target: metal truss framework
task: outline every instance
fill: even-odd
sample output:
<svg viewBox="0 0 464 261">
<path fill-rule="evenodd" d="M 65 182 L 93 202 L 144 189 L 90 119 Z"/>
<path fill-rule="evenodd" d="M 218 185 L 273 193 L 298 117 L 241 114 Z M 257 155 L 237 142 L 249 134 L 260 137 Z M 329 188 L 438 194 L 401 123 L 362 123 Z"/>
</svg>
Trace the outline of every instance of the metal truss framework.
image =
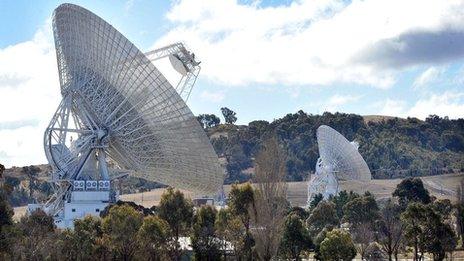
<svg viewBox="0 0 464 261">
<path fill-rule="evenodd" d="M 195 60 L 195 55 L 189 52 L 182 43 L 177 43 L 164 47 L 145 53 L 145 56 L 151 61 L 155 61 L 167 57 L 169 57 L 171 61 L 174 60 L 179 60 L 184 68 L 177 70 L 181 73 L 182 77 L 179 82 L 175 88 L 184 101 L 187 101 L 189 97 L 198 76 L 201 69 L 199 65 L 200 63 Z M 176 67 L 176 66 L 173 62 L 173 66 Z"/>
<path fill-rule="evenodd" d="M 58 189 L 54 197 L 46 206 L 50 209 L 59 209 L 69 190 L 71 181 L 80 179 L 109 180 L 123 173 L 204 194 L 215 194 L 223 183 L 224 173 L 212 146 L 203 130 L 182 98 L 187 99 L 200 70 L 199 64 L 192 53 L 188 52 L 183 45 L 179 43 L 144 54 L 112 26 L 88 10 L 72 4 L 63 4 L 56 9 L 53 16 L 53 28 L 61 89 L 63 99 L 45 132 L 44 141 L 46 155 L 53 169 L 52 180 Z M 181 81 L 177 87 L 177 92 L 153 64 L 151 60 L 159 59 L 166 56 L 184 67 Z"/>
</svg>

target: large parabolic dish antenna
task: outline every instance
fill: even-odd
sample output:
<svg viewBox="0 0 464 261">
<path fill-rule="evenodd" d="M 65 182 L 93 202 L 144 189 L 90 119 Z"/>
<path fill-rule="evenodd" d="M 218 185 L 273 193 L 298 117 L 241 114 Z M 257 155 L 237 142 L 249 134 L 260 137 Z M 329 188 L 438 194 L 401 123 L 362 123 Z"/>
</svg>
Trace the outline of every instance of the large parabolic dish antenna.
<svg viewBox="0 0 464 261">
<path fill-rule="evenodd" d="M 359 152 L 356 144 L 348 141 L 345 137 L 331 127 L 322 124 L 317 130 L 317 139 L 319 151 L 323 164 L 332 166 L 333 169 L 338 180 L 371 180 L 371 173 L 366 163 Z"/>
<path fill-rule="evenodd" d="M 185 50 L 182 45 L 174 45 L 162 48 L 160 52 L 144 54 L 112 26 L 96 15 L 81 7 L 70 4 L 63 4 L 56 9 L 53 16 L 53 27 L 60 82 L 63 99 L 50 124 L 45 133 L 45 152 L 53 170 L 52 179 L 58 187 L 55 197 L 44 207 L 53 215 L 63 209 L 63 204 L 71 202 L 75 196 L 69 193 L 90 189 L 99 190 L 99 181 L 105 189 L 105 181 L 110 181 L 123 173 L 206 195 L 214 194 L 219 190 L 224 178 L 224 173 L 212 146 L 204 131 L 180 95 L 146 56 L 163 54 L 170 57 L 171 62 L 177 71 L 181 70 L 183 77 L 196 67 L 195 56 Z"/>
<path fill-rule="evenodd" d="M 342 135 L 331 127 L 322 124 L 317 130 L 317 139 L 320 157 L 316 165 L 316 171 L 311 180 L 308 189 L 308 204 L 315 195 L 320 193 L 326 198 L 337 193 L 339 188 L 338 180 L 357 180 L 366 181 L 371 180 L 371 173 L 366 163 L 358 151 L 358 144 L 355 142 L 350 142 Z"/>
</svg>

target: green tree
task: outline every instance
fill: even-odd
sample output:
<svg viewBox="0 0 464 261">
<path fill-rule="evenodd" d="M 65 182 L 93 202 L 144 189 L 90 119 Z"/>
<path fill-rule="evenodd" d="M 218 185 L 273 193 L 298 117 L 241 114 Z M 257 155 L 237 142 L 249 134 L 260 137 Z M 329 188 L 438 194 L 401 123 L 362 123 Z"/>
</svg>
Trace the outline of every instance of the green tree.
<svg viewBox="0 0 464 261">
<path fill-rule="evenodd" d="M 89 260 L 95 257 L 96 245 L 97 240 L 103 235 L 101 220 L 98 218 L 89 215 L 82 219 L 78 219 L 74 221 L 74 231 L 75 245 L 77 248 L 77 252 L 76 250 L 78 260 Z"/>
<path fill-rule="evenodd" d="M 1 186 L 1 181 L 2 181 L 4 177 L 3 178 L 3 174 L 5 170 L 5 169 L 4 165 L 0 164 L 0 184 Z"/>
<path fill-rule="evenodd" d="M 464 245 L 464 204 L 462 203 L 458 203 L 456 206 L 455 216 L 457 224 L 458 232 L 458 233 L 460 236 L 462 244 Z"/>
<path fill-rule="evenodd" d="M 292 260 L 300 260 L 300 255 L 302 251 L 309 250 L 313 245 L 309 232 L 304 225 L 300 217 L 296 214 L 290 214 L 287 218 L 285 224 L 283 232 L 282 239 L 280 247 L 280 251 L 286 258 L 290 258 Z"/>
<path fill-rule="evenodd" d="M 425 205 L 421 203 L 412 202 L 402 214 L 401 218 L 405 225 L 405 235 L 408 244 L 414 248 L 414 260 L 421 260 L 423 256 L 424 252 L 432 253 L 434 260 L 443 260 L 447 251 L 453 251 L 457 244 L 457 239 L 453 229 L 449 223 L 444 221 L 446 220 L 442 213 L 437 212 L 435 207 L 431 204 Z"/>
<path fill-rule="evenodd" d="M 166 258 L 167 246 L 169 239 L 169 226 L 167 222 L 157 216 L 148 216 L 144 218 L 141 228 L 140 226 L 138 233 L 138 239 L 140 243 L 141 249 L 141 257 L 145 260 L 149 260 L 154 261 L 163 260 Z"/>
<path fill-rule="evenodd" d="M 317 234 L 318 235 L 313 236 L 314 247 L 314 251 L 315 253 L 314 258 L 317 260 L 323 260 L 320 251 L 320 246 L 322 242 L 326 237 L 327 233 L 333 230 L 333 228 L 329 227 L 327 227 Z"/>
<path fill-rule="evenodd" d="M 457 225 L 457 229 L 458 235 L 461 239 L 461 241 L 464 247 L 464 190 L 464 180 L 461 180 L 461 181 L 457 188 L 457 193 L 455 209 L 454 215 L 456 220 Z"/>
<path fill-rule="evenodd" d="M 192 222 L 193 216 L 193 205 L 191 201 L 186 199 L 183 193 L 178 190 L 174 190 L 173 188 L 168 188 L 161 197 L 160 203 L 158 209 L 159 216 L 163 219 L 169 224 L 169 228 L 171 241 L 169 244 L 169 254 L 173 260 L 179 260 L 182 254 L 180 248 L 179 239 L 181 235 L 186 236 L 190 230 Z"/>
<path fill-rule="evenodd" d="M 235 123 L 237 119 L 236 114 L 235 112 L 226 107 L 221 108 L 221 110 L 224 117 L 225 122 L 228 124 L 233 124 Z"/>
<path fill-rule="evenodd" d="M 343 208 L 346 204 L 347 203 L 355 198 L 359 197 L 360 195 L 352 191 L 349 192 L 349 194 L 346 190 L 342 190 L 344 191 L 340 191 L 337 195 L 331 197 L 330 200 L 332 202 L 335 204 L 336 212 L 337 212 L 337 216 L 341 218 L 344 216 Z"/>
<path fill-rule="evenodd" d="M 239 217 L 232 214 L 230 208 L 219 210 L 216 222 L 216 229 L 218 237 L 221 239 L 221 250 L 223 253 L 224 258 L 226 261 L 229 246 L 228 246 L 227 242 L 229 242 L 231 246 L 235 256 L 238 257 L 242 255 L 242 251 L 244 248 L 244 242 L 243 238 L 245 234 L 245 229 Z"/>
<path fill-rule="evenodd" d="M 451 219 L 451 215 L 453 210 L 453 206 L 450 200 L 448 199 L 439 199 L 434 201 L 433 201 L 430 206 L 434 211 L 442 216 L 443 220 L 449 220 Z"/>
<path fill-rule="evenodd" d="M 428 252 L 433 254 L 434 261 L 443 260 L 445 257 L 446 252 L 453 251 L 457 244 L 457 238 L 453 229 L 450 223 L 444 221 L 448 218 L 442 214 L 444 213 L 437 212 L 437 209 L 432 205 L 428 205 L 426 209 L 425 217 L 423 226 L 424 250 Z"/>
<path fill-rule="evenodd" d="M 400 204 L 403 208 L 406 208 L 409 202 L 419 202 L 425 204 L 431 203 L 431 198 L 428 191 L 424 186 L 422 180 L 419 178 L 408 178 L 403 180 L 398 184 L 395 190 L 392 195 L 395 197 L 397 197 Z"/>
<path fill-rule="evenodd" d="M 329 232 L 328 232 L 325 238 L 322 242 L 320 248 L 320 252 L 323 260 L 333 261 L 346 260 L 352 260 L 356 255 L 356 249 L 349 233 L 345 231 L 339 229 L 335 229 Z"/>
<path fill-rule="evenodd" d="M 349 201 L 343 208 L 344 215 L 343 220 L 350 223 L 351 225 L 355 227 L 365 223 L 373 224 L 377 220 L 379 216 L 379 208 L 375 199 L 373 195 L 369 193 L 367 193 L 361 197 L 357 197 Z"/>
<path fill-rule="evenodd" d="M 406 209 L 401 215 L 401 219 L 405 227 L 404 234 L 406 241 L 408 245 L 413 247 L 414 251 L 414 260 L 419 260 L 423 257 L 419 255 L 419 250 L 424 251 L 424 235 L 423 226 L 425 218 L 427 208 L 423 203 L 413 202 L 408 205 Z"/>
<path fill-rule="evenodd" d="M 27 176 L 29 180 L 29 196 L 31 200 L 33 197 L 33 193 L 36 181 L 36 178 L 39 172 L 41 171 L 39 167 L 32 165 L 30 166 L 26 166 L 22 167 L 22 172 L 27 175 Z"/>
<path fill-rule="evenodd" d="M 296 215 L 302 220 L 306 220 L 309 216 L 309 213 L 303 208 L 301 207 L 295 206 L 291 208 L 288 214 L 288 216 L 295 214 Z"/>
<path fill-rule="evenodd" d="M 7 191 L 4 185 L 0 181 L 0 260 L 1 259 L 11 252 L 13 243 L 13 241 L 9 234 L 9 230 L 10 231 L 13 224 L 12 218 L 14 213 L 13 210 L 9 204 L 7 198 Z M 1 181 L 4 169 L 3 165 L 0 164 L 0 180 Z"/>
<path fill-rule="evenodd" d="M 464 137 L 458 133 L 451 131 L 446 131 L 442 133 L 441 137 L 442 143 L 444 147 L 456 152 L 463 151 L 464 149 Z"/>
<path fill-rule="evenodd" d="M 13 253 L 12 259 L 17 260 L 41 260 L 52 259 L 55 252 L 54 245 L 57 239 L 57 235 L 55 232 L 55 226 L 53 218 L 45 213 L 45 212 L 39 209 L 28 215 L 22 217 L 17 225 L 18 230 L 19 233 L 16 239 L 15 246 Z"/>
<path fill-rule="evenodd" d="M 317 193 L 311 201 L 309 205 L 309 209 L 312 210 L 324 199 L 322 194 L 320 192 L 318 195 Z"/>
<path fill-rule="evenodd" d="M 136 253 L 138 246 L 136 238 L 138 231 L 142 224 L 143 220 L 142 214 L 131 207 L 127 205 L 113 206 L 109 211 L 109 214 L 103 218 L 102 223 L 103 232 L 107 238 L 110 245 L 110 249 L 116 254 L 116 258 L 123 260 L 132 260 Z"/>
<path fill-rule="evenodd" d="M 8 226 L 13 224 L 12 217 L 14 213 L 13 210 L 9 204 L 7 200 L 7 191 L 2 187 L 0 187 L 0 231 L 4 226 Z"/>
<path fill-rule="evenodd" d="M 61 254 L 64 259 L 71 260 L 91 260 L 96 257 L 97 242 L 103 234 L 101 224 L 101 220 L 92 216 L 87 216 L 83 219 L 76 219 L 74 222 L 74 230 L 66 230 L 62 233 L 61 238 L 62 243 L 61 250 Z"/>
<path fill-rule="evenodd" d="M 27 235 L 36 236 L 44 235 L 51 232 L 54 232 L 56 226 L 55 226 L 53 218 L 45 213 L 45 212 L 39 209 L 34 211 L 29 215 L 23 216 L 20 220 L 18 225 L 22 232 Z"/>
<path fill-rule="evenodd" d="M 377 204 L 373 195 L 368 192 L 366 192 L 363 196 L 355 197 L 351 200 L 347 202 L 343 208 L 344 215 L 343 220 L 351 225 L 350 231 L 352 232 L 353 238 L 359 253 L 361 254 L 361 258 L 364 259 L 366 251 L 369 246 L 373 241 L 374 237 L 374 233 L 373 232 L 374 228 L 373 226 L 375 222 L 379 217 L 379 208 Z"/>
<path fill-rule="evenodd" d="M 75 236 L 72 230 L 70 229 L 64 229 L 60 234 L 56 243 L 58 246 L 60 250 L 60 256 L 62 259 L 69 260 L 73 260 L 71 261 L 77 260 L 78 253 L 77 252 L 78 250 L 75 243 Z"/>
<path fill-rule="evenodd" d="M 382 250 L 388 257 L 389 261 L 391 261 L 393 256 L 395 256 L 395 260 L 397 260 L 398 250 L 402 243 L 403 237 L 404 226 L 400 219 L 401 210 L 400 206 L 396 204 L 390 199 L 389 199 L 381 210 L 380 217 L 375 226 L 376 230 L 376 240 L 380 245 Z"/>
<path fill-rule="evenodd" d="M 194 219 L 192 241 L 192 247 L 195 254 L 195 260 L 218 260 L 221 254 L 220 250 L 221 244 L 218 239 L 216 235 L 216 230 L 215 226 L 216 218 L 217 213 L 215 209 L 210 206 L 206 206 L 200 208 L 195 215 Z"/>
<path fill-rule="evenodd" d="M 209 128 L 214 127 L 220 124 L 220 120 L 216 115 L 212 114 L 201 114 L 197 116 L 197 119 L 202 127 L 205 128 Z"/>
<path fill-rule="evenodd" d="M 307 224 L 310 232 L 313 237 L 317 236 L 325 227 L 330 229 L 338 226 L 339 222 L 334 203 L 323 200 L 313 209 L 308 219 L 307 220 Z"/>
<path fill-rule="evenodd" d="M 5 178 L 5 184 L 11 186 L 13 188 L 14 188 L 20 184 L 20 179 L 15 177 L 11 177 L 9 176 Z"/>
<path fill-rule="evenodd" d="M 250 223 L 251 217 L 249 211 L 251 209 L 254 202 L 254 192 L 252 187 L 249 182 L 243 185 L 234 184 L 230 190 L 228 203 L 232 214 L 240 219 L 243 226 L 245 230 L 245 234 L 243 238 L 243 248 L 240 254 L 246 258 L 251 258 L 252 248 L 254 244 L 253 238 L 250 232 Z"/>
</svg>

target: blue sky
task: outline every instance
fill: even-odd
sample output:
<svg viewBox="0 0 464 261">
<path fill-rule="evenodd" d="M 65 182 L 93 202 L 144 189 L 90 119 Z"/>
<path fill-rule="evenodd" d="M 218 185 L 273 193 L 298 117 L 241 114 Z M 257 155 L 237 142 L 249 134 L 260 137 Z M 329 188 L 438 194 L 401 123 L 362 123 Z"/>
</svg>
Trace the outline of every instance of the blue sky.
<svg viewBox="0 0 464 261">
<path fill-rule="evenodd" d="M 405 117 L 409 116 L 424 119 L 429 113 L 454 118 L 464 117 L 464 22 L 464 1 L 417 1 L 371 0 L 360 1 L 316 0 L 283 1 L 189 0 L 168 1 L 130 0 L 126 1 L 70 1 L 88 9 L 105 19 L 145 52 L 178 41 L 184 41 L 202 62 L 202 72 L 188 103 L 195 114 L 210 113 L 220 114 L 220 108 L 226 106 L 237 112 L 238 123 L 244 124 L 257 119 L 273 120 L 300 109 L 313 114 L 338 111 L 366 115 L 378 114 Z M 44 163 L 42 133 L 60 100 L 53 41 L 50 25 L 51 13 L 62 1 L 4 1 L 0 2 L 0 95 L 0 161 L 8 166 Z M 166 66 L 160 65 L 167 75 L 176 76 Z"/>
</svg>

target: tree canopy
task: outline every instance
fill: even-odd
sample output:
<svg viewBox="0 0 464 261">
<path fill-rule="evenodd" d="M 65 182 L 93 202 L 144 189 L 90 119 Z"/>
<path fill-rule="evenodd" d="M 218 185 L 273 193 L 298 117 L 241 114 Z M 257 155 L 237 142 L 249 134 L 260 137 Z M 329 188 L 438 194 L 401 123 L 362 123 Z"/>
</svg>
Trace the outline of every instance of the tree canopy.
<svg viewBox="0 0 464 261">
<path fill-rule="evenodd" d="M 353 242 L 349 233 L 345 231 L 339 229 L 335 229 L 329 232 L 328 232 L 325 238 L 322 242 L 320 248 L 321 255 L 323 258 L 323 260 L 334 261 L 344 260 L 345 261 L 352 260 L 356 255 L 356 250 Z"/>
<path fill-rule="evenodd" d="M 286 219 L 283 232 L 280 250 L 285 257 L 294 260 L 300 260 L 300 256 L 301 252 L 307 250 L 312 249 L 313 245 L 309 232 L 300 217 L 296 214 L 290 214 Z"/>
<path fill-rule="evenodd" d="M 224 119 L 227 124 L 234 124 L 237 120 L 236 113 L 230 109 L 226 107 L 220 108 L 223 115 Z"/>
<path fill-rule="evenodd" d="M 144 254 L 145 258 L 154 261 L 162 260 L 168 257 L 165 251 L 167 247 L 169 235 L 169 226 L 167 222 L 157 216 L 148 216 L 144 218 L 142 225 L 139 230 L 137 236 Z"/>
<path fill-rule="evenodd" d="M 200 124 L 203 128 L 209 128 L 214 127 L 220 124 L 220 120 L 216 115 L 212 114 L 201 114 L 197 116 L 197 119 Z"/>
<path fill-rule="evenodd" d="M 413 247 L 414 251 L 414 260 L 421 260 L 424 252 L 429 252 L 433 254 L 435 260 L 443 260 L 446 252 L 454 249 L 457 244 L 457 238 L 453 229 L 444 219 L 442 213 L 438 213 L 432 204 L 425 204 L 418 202 L 411 202 L 401 216 L 402 221 L 405 225 L 405 237 L 408 245 Z"/>
<path fill-rule="evenodd" d="M 427 204 L 410 199 L 405 207 L 398 204 L 394 198 L 386 201 L 381 200 L 377 203 L 369 192 L 362 195 L 345 191 L 319 202 L 312 210 L 283 204 L 285 211 L 275 207 L 281 203 L 279 194 L 273 194 L 270 179 L 258 179 L 271 190 L 259 190 L 258 183 L 253 187 L 248 183 L 233 186 L 228 208 L 218 210 L 209 206 L 194 208 L 191 202 L 179 190 L 169 189 L 163 194 L 159 207 L 146 208 L 132 203 L 119 202 L 104 209 L 100 218 L 89 216 L 75 221 L 73 230 L 56 228 L 52 217 L 40 210 L 25 216 L 18 222 L 13 222 L 5 197 L 9 193 L 1 193 L 0 202 L 4 202 L 0 225 L 0 259 L 12 260 L 182 260 L 189 254 L 180 248 L 180 237 L 190 238 L 196 260 L 213 260 L 230 259 L 231 255 L 240 260 L 300 259 L 309 257 L 309 250 L 317 260 L 350 260 L 358 253 L 363 260 L 391 260 L 412 251 L 415 259 L 420 260 L 426 256 L 433 256 L 433 260 L 444 260 L 459 244 L 455 229 L 460 232 L 462 196 L 458 189 L 458 201 L 454 206 L 450 201 L 432 198 Z M 281 222 L 274 222 L 280 214 L 284 216 L 282 229 L 271 229 Z M 267 197 L 256 196 L 266 191 Z M 265 208 L 272 209 L 275 213 L 268 212 Z M 338 212 L 343 218 L 340 223 Z M 398 184 L 398 191 L 404 185 Z M 259 171 L 269 172 L 264 168 Z"/>
<path fill-rule="evenodd" d="M 336 213 L 335 205 L 334 203 L 323 200 L 313 209 L 307 221 L 308 227 L 312 235 L 316 236 L 325 228 L 332 228 L 338 226 L 339 222 L 339 218 Z"/>
<path fill-rule="evenodd" d="M 372 224 L 378 219 L 379 215 L 379 208 L 375 199 L 373 195 L 369 193 L 362 196 L 354 198 L 350 201 L 347 202 L 343 208 L 344 215 L 343 218 L 344 221 L 348 222 L 354 226 L 357 226 L 366 223 Z"/>
<path fill-rule="evenodd" d="M 221 242 L 217 238 L 215 223 L 216 221 L 217 211 L 213 207 L 209 206 L 205 206 L 198 209 L 198 210 L 194 217 L 193 231 L 192 240 L 192 247 L 195 253 L 195 260 L 219 260 L 221 255 L 220 249 L 221 247 Z"/>
<path fill-rule="evenodd" d="M 181 252 L 179 242 L 180 236 L 188 233 L 191 228 L 192 221 L 193 217 L 193 205 L 191 201 L 185 198 L 183 193 L 178 190 L 174 190 L 173 188 L 168 188 L 166 192 L 162 194 L 158 210 L 159 216 L 167 222 L 169 226 L 170 235 L 172 239 L 170 243 L 171 248 L 170 253 L 171 258 L 176 260 L 180 258 Z"/>
<path fill-rule="evenodd" d="M 128 205 L 122 205 L 120 206 L 116 206 L 110 209 L 109 214 L 102 221 L 102 228 L 106 235 L 111 246 L 111 250 L 117 253 L 118 258 L 125 260 L 129 260 L 133 258 L 136 253 L 137 247 L 137 243 L 135 239 L 137 238 L 137 233 L 143 221 L 143 215 Z"/>
<path fill-rule="evenodd" d="M 409 202 L 420 202 L 424 204 L 427 204 L 431 202 L 431 198 L 429 192 L 425 188 L 421 179 L 417 178 L 409 178 L 402 180 L 393 193 L 393 196 L 398 198 L 399 202 L 401 206 L 407 206 Z"/>
</svg>

